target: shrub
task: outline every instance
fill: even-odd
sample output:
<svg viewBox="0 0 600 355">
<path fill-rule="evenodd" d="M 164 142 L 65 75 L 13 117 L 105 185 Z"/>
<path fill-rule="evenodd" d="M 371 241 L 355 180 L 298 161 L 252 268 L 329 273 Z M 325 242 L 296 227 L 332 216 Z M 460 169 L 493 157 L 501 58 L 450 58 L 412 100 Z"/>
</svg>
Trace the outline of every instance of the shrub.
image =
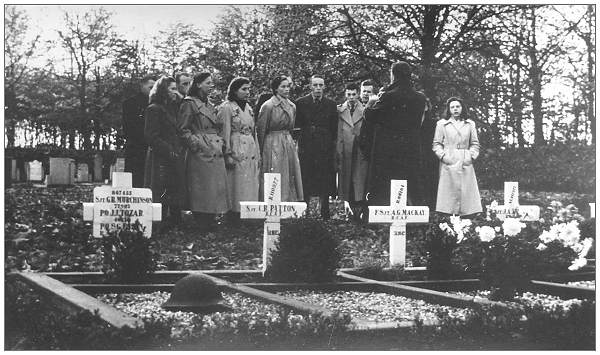
<svg viewBox="0 0 600 355">
<path fill-rule="evenodd" d="M 130 228 L 126 229 L 110 231 L 103 236 L 102 244 L 103 264 L 103 272 L 111 278 L 124 282 L 142 282 L 152 273 L 156 270 L 156 259 L 155 254 L 152 250 L 152 243 L 150 239 L 145 237 L 143 233 L 143 228 L 140 223 L 136 221 Z"/>
<path fill-rule="evenodd" d="M 334 280 L 341 256 L 338 250 L 339 242 L 325 227 L 323 223 L 317 220 L 303 218 L 284 224 L 278 241 L 272 254 L 270 271 L 267 277 L 276 282 L 328 282 Z"/>
<path fill-rule="evenodd" d="M 479 158 L 479 164 L 475 164 L 477 177 L 480 187 L 486 189 L 502 189 L 504 181 L 519 181 L 522 190 L 595 193 L 595 145 L 585 146 L 577 144 L 557 144 L 557 145 L 529 148 L 508 148 L 503 150 L 495 149 L 482 150 L 482 154 Z"/>
</svg>

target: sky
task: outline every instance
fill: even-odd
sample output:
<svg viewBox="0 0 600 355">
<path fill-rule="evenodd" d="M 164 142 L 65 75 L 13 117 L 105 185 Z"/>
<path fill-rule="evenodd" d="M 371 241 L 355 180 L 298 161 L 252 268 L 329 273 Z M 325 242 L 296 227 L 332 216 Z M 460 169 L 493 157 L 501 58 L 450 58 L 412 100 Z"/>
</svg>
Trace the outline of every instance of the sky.
<svg viewBox="0 0 600 355">
<path fill-rule="evenodd" d="M 211 28 L 212 24 L 228 5 L 112 5 L 16 5 L 20 9 L 24 9 L 30 17 L 30 33 L 42 33 L 45 39 L 56 39 L 56 30 L 63 25 L 63 11 L 82 13 L 91 9 L 101 7 L 113 13 L 112 21 L 116 31 L 130 39 L 139 39 L 150 38 L 173 23 L 180 22 L 193 24 L 198 28 L 207 30 Z"/>
</svg>

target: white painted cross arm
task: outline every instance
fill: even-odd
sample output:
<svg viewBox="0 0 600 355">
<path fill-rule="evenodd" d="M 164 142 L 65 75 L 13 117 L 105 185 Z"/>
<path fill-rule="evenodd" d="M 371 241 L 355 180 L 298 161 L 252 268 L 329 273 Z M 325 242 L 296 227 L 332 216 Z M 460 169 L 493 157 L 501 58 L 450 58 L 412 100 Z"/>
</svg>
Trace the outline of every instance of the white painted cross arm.
<svg viewBox="0 0 600 355">
<path fill-rule="evenodd" d="M 93 233 L 94 237 L 100 238 L 105 230 L 121 229 L 126 225 L 134 223 L 137 219 L 145 228 L 145 235 L 150 238 L 152 223 L 154 221 L 161 221 L 162 217 L 162 204 L 152 202 L 152 193 L 150 189 L 140 188 L 132 188 L 131 179 L 131 173 L 127 173 L 113 172 L 112 186 L 99 186 L 94 189 L 94 202 L 90 203 L 83 203 L 83 221 L 93 221 Z"/>
<path fill-rule="evenodd" d="M 504 182 L 504 205 L 498 205 L 494 206 L 492 205 L 486 206 L 489 211 L 494 211 L 498 219 L 503 220 L 509 217 L 518 218 L 522 221 L 538 221 L 540 217 L 540 207 L 533 205 L 520 205 L 518 200 L 519 194 L 518 182 Z"/>
</svg>

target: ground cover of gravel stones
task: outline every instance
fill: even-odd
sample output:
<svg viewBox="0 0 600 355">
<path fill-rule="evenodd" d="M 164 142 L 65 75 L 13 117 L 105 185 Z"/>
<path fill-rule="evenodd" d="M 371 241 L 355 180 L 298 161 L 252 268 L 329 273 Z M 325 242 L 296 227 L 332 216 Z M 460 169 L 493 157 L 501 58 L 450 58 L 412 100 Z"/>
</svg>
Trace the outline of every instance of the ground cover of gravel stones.
<svg viewBox="0 0 600 355">
<path fill-rule="evenodd" d="M 279 295 L 296 299 L 308 303 L 325 307 L 330 310 L 348 314 L 352 317 L 375 322 L 389 322 L 414 321 L 417 316 L 422 320 L 436 320 L 438 312 L 443 311 L 447 312 L 449 316 L 464 319 L 468 309 L 439 305 L 426 302 L 422 300 L 409 298 L 385 293 L 348 291 L 323 292 L 304 290 L 294 291 L 278 292 Z"/>
<path fill-rule="evenodd" d="M 545 311 L 554 311 L 558 309 L 567 310 L 574 304 L 581 304 L 584 300 L 576 299 L 561 299 L 560 297 L 551 295 L 528 292 L 524 292 L 523 294 L 515 297 L 513 301 L 504 301 L 504 303 L 516 305 L 535 306 L 542 306 Z M 479 290 L 467 292 L 451 291 L 448 293 L 469 297 L 482 298 L 487 299 L 490 294 L 490 290 Z"/>
<path fill-rule="evenodd" d="M 248 326 L 268 326 L 281 320 L 281 315 L 284 310 L 281 306 L 261 302 L 244 296 L 238 293 L 222 293 L 224 300 L 223 304 L 231 307 L 233 311 L 223 312 L 218 312 L 208 315 L 201 315 L 191 312 L 173 312 L 162 309 L 161 305 L 169 299 L 170 293 L 158 291 L 153 293 L 139 294 L 130 293 L 116 294 L 102 294 L 96 296 L 99 300 L 112 306 L 127 314 L 143 320 L 166 321 L 172 321 L 171 337 L 175 339 L 181 339 L 196 335 L 201 335 L 225 328 L 235 328 L 241 319 L 249 316 L 250 320 Z M 290 311 L 287 316 L 287 324 L 302 322 L 305 317 Z"/>
</svg>

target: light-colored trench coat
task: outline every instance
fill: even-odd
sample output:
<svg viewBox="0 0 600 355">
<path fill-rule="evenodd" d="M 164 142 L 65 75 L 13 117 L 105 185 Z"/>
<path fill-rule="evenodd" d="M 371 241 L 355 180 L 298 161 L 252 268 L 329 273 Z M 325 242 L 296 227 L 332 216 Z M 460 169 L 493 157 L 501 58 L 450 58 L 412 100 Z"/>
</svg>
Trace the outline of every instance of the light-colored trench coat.
<svg viewBox="0 0 600 355">
<path fill-rule="evenodd" d="M 261 182 L 259 195 L 263 198 L 263 185 L 264 173 L 279 173 L 281 176 L 281 200 L 288 202 L 300 201 L 304 200 L 303 193 L 302 179 L 299 160 L 296 145 L 290 134 L 290 130 L 294 128 L 296 113 L 296 106 L 290 100 L 281 98 L 276 95 L 264 103 L 260 109 L 258 119 L 256 124 L 259 142 L 262 152 Z"/>
<path fill-rule="evenodd" d="M 209 102 L 205 104 L 198 98 L 187 96 L 181 104 L 178 116 L 178 122 L 181 132 L 183 143 L 187 149 L 185 173 L 186 179 L 186 190 L 189 200 L 190 211 L 208 213 L 223 213 L 230 210 L 227 186 L 227 176 L 223 152 L 224 141 L 220 135 L 223 123 L 217 119 L 215 107 Z"/>
<path fill-rule="evenodd" d="M 436 211 L 452 214 L 465 215 L 482 212 L 481 200 L 476 177 L 472 162 L 477 159 L 480 147 L 475 123 L 469 119 L 465 120 L 443 119 L 437 122 L 433 145 L 433 150 L 440 160 L 440 174 L 436 207 Z"/>
<path fill-rule="evenodd" d="M 338 106 L 338 129 L 336 147 L 336 169 L 338 173 L 338 197 L 343 200 L 350 201 L 360 201 L 365 199 L 365 187 L 368 170 L 368 161 L 364 157 L 357 142 L 364 119 L 364 106 L 358 101 L 353 114 L 351 117 L 348 101 Z"/>
<path fill-rule="evenodd" d="M 253 111 L 247 103 L 243 111 L 237 103 L 229 100 L 219 106 L 217 118 L 223 122 L 223 135 L 225 146 L 226 164 L 228 159 L 231 166 L 227 166 L 228 187 L 231 209 L 235 212 L 240 212 L 240 201 L 258 201 L 259 195 L 259 171 L 260 151 L 256 135 Z"/>
</svg>

